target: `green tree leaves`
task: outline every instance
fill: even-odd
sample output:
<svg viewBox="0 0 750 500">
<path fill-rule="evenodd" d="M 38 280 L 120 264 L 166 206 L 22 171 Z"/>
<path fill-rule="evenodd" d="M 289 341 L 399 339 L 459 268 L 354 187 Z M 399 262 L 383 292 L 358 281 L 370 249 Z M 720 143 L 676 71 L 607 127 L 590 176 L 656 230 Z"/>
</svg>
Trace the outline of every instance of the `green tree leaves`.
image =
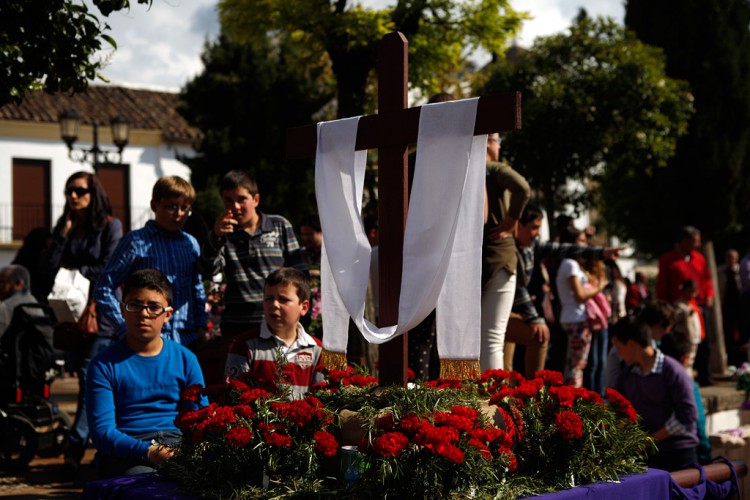
<svg viewBox="0 0 750 500">
<path fill-rule="evenodd" d="M 598 196 L 625 177 L 636 177 L 663 167 L 675 150 L 677 139 L 686 132 L 688 119 L 692 111 L 691 98 L 686 83 L 666 77 L 663 56 L 659 50 L 643 44 L 608 19 L 592 20 L 583 15 L 571 27 L 569 33 L 538 39 L 531 50 L 521 56 L 517 63 L 499 61 L 481 92 L 486 94 L 520 90 L 523 94 L 523 130 L 509 136 L 504 149 L 515 168 L 526 175 L 533 187 L 542 191 L 548 213 L 559 211 L 567 203 L 581 210 L 599 203 L 610 207 L 610 196 Z M 591 189 L 571 195 L 568 185 L 570 180 L 602 184 L 601 190 Z M 622 219 L 614 216 L 611 224 L 620 230 Z"/>
<path fill-rule="evenodd" d="M 102 47 L 102 41 L 116 49 L 115 40 L 105 34 L 110 27 L 98 18 L 82 0 L 7 0 L 0 3 L 0 106 L 12 102 L 20 103 L 26 92 L 32 89 L 43 89 L 50 94 L 59 91 L 79 92 L 86 89 L 89 80 L 95 79 L 105 63 L 95 55 Z M 94 3 L 105 16 L 114 11 L 129 7 L 129 0 L 95 0 Z M 150 4 L 152 0 L 136 0 L 142 4 Z"/>
</svg>

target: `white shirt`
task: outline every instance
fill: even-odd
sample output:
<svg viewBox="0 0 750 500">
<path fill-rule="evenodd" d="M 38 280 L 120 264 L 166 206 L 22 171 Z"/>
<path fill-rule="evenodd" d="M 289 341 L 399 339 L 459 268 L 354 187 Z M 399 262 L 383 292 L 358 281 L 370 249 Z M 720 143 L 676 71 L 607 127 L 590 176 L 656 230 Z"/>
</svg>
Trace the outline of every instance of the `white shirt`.
<svg viewBox="0 0 750 500">
<path fill-rule="evenodd" d="M 562 323 L 583 323 L 587 319 L 586 315 L 585 304 L 577 300 L 572 289 L 569 278 L 573 276 L 577 277 L 581 286 L 587 283 L 588 279 L 586 275 L 581 269 L 577 260 L 571 259 L 564 259 L 561 263 L 556 276 L 556 283 L 558 295 L 561 305 L 561 311 L 559 321 Z"/>
</svg>

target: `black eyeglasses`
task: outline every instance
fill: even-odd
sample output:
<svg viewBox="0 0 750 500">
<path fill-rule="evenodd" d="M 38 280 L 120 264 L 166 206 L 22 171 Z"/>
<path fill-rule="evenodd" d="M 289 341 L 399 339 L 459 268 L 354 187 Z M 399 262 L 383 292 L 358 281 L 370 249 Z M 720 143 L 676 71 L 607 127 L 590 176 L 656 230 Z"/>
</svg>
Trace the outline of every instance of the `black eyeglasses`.
<svg viewBox="0 0 750 500">
<path fill-rule="evenodd" d="M 158 316 L 168 311 L 172 311 L 173 309 L 171 306 L 165 307 L 155 303 L 143 304 L 139 302 L 129 302 L 125 303 L 121 302 L 125 310 L 125 311 L 133 313 L 141 313 L 145 308 L 150 316 Z"/>
<path fill-rule="evenodd" d="M 81 197 L 91 192 L 89 188 L 77 187 L 68 187 L 65 192 L 67 196 L 71 196 L 74 192 L 75 193 L 77 197 Z"/>
</svg>

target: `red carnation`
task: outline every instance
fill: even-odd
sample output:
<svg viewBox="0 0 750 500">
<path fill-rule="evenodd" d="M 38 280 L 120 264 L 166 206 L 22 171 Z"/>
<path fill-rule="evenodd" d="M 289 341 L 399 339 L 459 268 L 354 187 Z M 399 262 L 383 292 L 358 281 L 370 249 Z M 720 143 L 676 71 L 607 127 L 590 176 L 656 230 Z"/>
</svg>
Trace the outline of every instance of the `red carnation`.
<svg viewBox="0 0 750 500">
<path fill-rule="evenodd" d="M 227 384 L 227 388 L 231 390 L 235 390 L 239 392 L 243 392 L 248 390 L 250 389 L 248 385 L 241 381 L 236 379 L 230 379 Z"/>
<path fill-rule="evenodd" d="M 471 438 L 468 444 L 478 449 L 483 457 L 488 460 L 492 460 L 492 455 L 488 447 L 482 442 L 476 439 Z"/>
<path fill-rule="evenodd" d="M 226 439 L 229 445 L 239 448 L 243 447 L 249 443 L 252 439 L 253 435 L 251 430 L 246 427 L 240 426 L 239 427 L 235 427 L 229 430 L 226 435 Z"/>
<path fill-rule="evenodd" d="M 447 379 L 439 378 L 425 383 L 425 387 L 429 388 L 440 389 L 460 389 L 464 383 L 460 380 L 454 379 Z"/>
<path fill-rule="evenodd" d="M 342 385 L 347 386 L 354 386 L 363 388 L 373 384 L 377 384 L 377 379 L 371 376 L 357 375 L 353 375 L 349 377 L 342 380 Z"/>
<path fill-rule="evenodd" d="M 376 428 L 380 430 L 391 430 L 395 427 L 395 423 L 394 419 L 393 414 L 389 413 L 376 419 Z"/>
<path fill-rule="evenodd" d="M 447 412 L 437 412 L 434 417 L 435 425 L 440 426 L 449 426 L 462 431 L 467 431 L 472 428 L 474 424 L 472 421 L 465 417 Z"/>
<path fill-rule="evenodd" d="M 315 449 L 323 455 L 328 457 L 335 456 L 338 449 L 338 443 L 332 434 L 326 431 L 318 431 L 314 433 Z"/>
<path fill-rule="evenodd" d="M 228 425 L 236 421 L 235 413 L 231 407 L 217 407 L 214 412 L 206 422 L 204 426 L 206 430 L 222 430 L 228 427 Z"/>
<path fill-rule="evenodd" d="M 243 404 L 249 404 L 259 399 L 264 399 L 269 396 L 269 392 L 263 389 L 259 388 L 251 388 L 241 394 L 239 398 L 239 402 Z"/>
<path fill-rule="evenodd" d="M 204 388 L 199 384 L 194 384 L 184 388 L 181 392 L 180 395 L 181 400 L 185 402 L 199 403 L 202 397 Z"/>
<path fill-rule="evenodd" d="M 410 414 L 401 419 L 399 423 L 399 427 L 404 431 L 408 433 L 412 433 L 417 432 L 420 428 L 422 424 L 422 420 L 415 414 Z"/>
<path fill-rule="evenodd" d="M 564 381 L 562 373 L 556 371 L 546 370 L 541 370 L 536 373 L 535 377 L 540 379 L 546 384 L 551 387 L 555 386 L 559 386 L 563 385 Z"/>
<path fill-rule="evenodd" d="M 558 387 L 551 387 L 549 390 L 549 394 L 559 403 L 560 407 L 567 408 L 572 408 L 573 406 L 575 394 L 570 386 L 560 386 Z"/>
<path fill-rule="evenodd" d="M 627 418 L 630 423 L 635 423 L 637 420 L 637 414 L 631 403 L 617 391 L 608 387 L 606 390 L 606 397 L 617 412 Z"/>
<path fill-rule="evenodd" d="M 388 432 L 379 437 L 373 442 L 372 447 L 374 453 L 381 456 L 391 456 L 395 457 L 400 455 L 404 449 L 408 446 L 409 440 L 405 435 L 399 432 Z"/>
<path fill-rule="evenodd" d="M 539 379 L 536 379 L 528 381 L 523 381 L 515 388 L 513 396 L 524 401 L 531 399 L 537 395 L 543 384 L 543 382 Z"/>
<path fill-rule="evenodd" d="M 451 411 L 454 415 L 458 415 L 466 418 L 473 422 L 477 420 L 479 413 L 478 411 L 472 408 L 458 405 L 451 406 Z"/>
<path fill-rule="evenodd" d="M 263 440 L 269 445 L 277 447 L 290 447 L 292 444 L 292 438 L 282 432 L 280 426 L 275 424 L 261 423 L 257 426 Z"/>
<path fill-rule="evenodd" d="M 463 463 L 465 454 L 460 449 L 453 445 L 446 442 L 440 442 L 435 445 L 435 451 L 441 456 L 449 461 L 453 463 L 459 464 Z"/>
<path fill-rule="evenodd" d="M 232 407 L 236 416 L 248 419 L 251 419 L 255 417 L 255 412 L 249 406 L 240 405 Z"/>
<path fill-rule="evenodd" d="M 198 410 L 180 412 L 175 419 L 175 426 L 182 430 L 184 432 L 188 430 L 193 430 L 197 425 L 205 420 L 213 412 L 217 405 L 212 403 L 208 406 Z"/>
<path fill-rule="evenodd" d="M 575 413 L 571 411 L 565 411 L 555 415 L 555 424 L 561 436 L 565 440 L 580 439 L 583 435 L 583 425 L 579 416 Z"/>
</svg>

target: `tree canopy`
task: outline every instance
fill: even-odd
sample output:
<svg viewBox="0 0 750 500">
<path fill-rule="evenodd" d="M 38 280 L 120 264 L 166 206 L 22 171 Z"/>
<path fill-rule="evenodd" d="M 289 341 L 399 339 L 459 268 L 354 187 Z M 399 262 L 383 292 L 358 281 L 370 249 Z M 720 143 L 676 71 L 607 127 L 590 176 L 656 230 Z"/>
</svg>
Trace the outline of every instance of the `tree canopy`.
<svg viewBox="0 0 750 500">
<path fill-rule="evenodd" d="M 666 71 L 672 77 L 688 80 L 695 98 L 695 112 L 690 121 L 689 134 L 679 141 L 676 157 L 669 161 L 667 167 L 654 173 L 649 183 L 639 188 L 638 198 L 648 201 L 632 208 L 633 217 L 653 221 L 645 227 L 633 228 L 633 234 L 642 239 L 657 237 L 657 232 L 690 224 L 700 228 L 707 239 L 714 239 L 721 246 L 733 244 L 743 252 L 750 237 L 750 199 L 747 195 L 750 189 L 750 49 L 750 4 L 745 0 L 728 0 L 720 2 L 707 2 L 700 0 L 669 0 L 658 2 L 643 0 L 627 0 L 625 23 L 646 43 L 662 47 L 667 57 Z"/>
<path fill-rule="evenodd" d="M 525 15 L 512 10 L 508 0 L 394 0 L 395 6 L 379 9 L 366 8 L 359 3 L 345 0 L 313 0 L 301 2 L 290 2 L 282 0 L 220 0 L 219 5 L 221 23 L 229 37 L 236 41 L 262 45 L 269 33 L 295 48 L 295 59 L 289 63 L 305 66 L 328 63 L 335 78 L 338 102 L 338 117 L 360 115 L 365 111 L 367 83 L 372 83 L 371 74 L 376 65 L 377 45 L 383 35 L 394 30 L 400 31 L 409 39 L 410 79 L 412 87 L 431 93 L 446 89 L 464 79 L 469 55 L 480 47 L 492 53 L 503 53 L 508 38 L 517 32 Z"/>
<path fill-rule="evenodd" d="M 116 49 L 116 41 L 105 32 L 110 29 L 82 0 L 3 0 L 0 4 L 0 106 L 12 102 L 21 102 L 28 90 L 41 88 L 50 93 L 61 91 L 79 92 L 86 89 L 90 80 L 100 77 L 98 73 L 105 65 L 105 61 L 97 58 L 96 53 L 106 44 Z M 101 15 L 108 16 L 111 12 L 129 8 L 130 0 L 92 0 Z M 140 4 L 151 4 L 151 0 L 136 0 Z"/>
<path fill-rule="evenodd" d="M 202 131 L 203 138 L 196 148 L 198 156 L 184 160 L 192 169 L 192 183 L 202 191 L 196 207 L 209 218 L 214 217 L 221 206 L 216 189 L 218 178 L 233 168 L 251 170 L 259 185 L 262 210 L 274 213 L 282 213 L 293 219 L 315 209 L 313 169 L 303 163 L 283 163 L 283 150 L 285 128 L 312 121 L 312 117 L 332 96 L 332 89 L 318 86 L 320 68 L 302 68 L 288 62 L 292 49 L 267 38 L 265 46 L 232 43 L 223 35 L 215 42 L 206 44 L 202 57 L 205 70 L 182 89 L 179 111 L 194 126 Z"/>
<path fill-rule="evenodd" d="M 643 44 L 609 19 L 590 19 L 583 12 L 566 33 L 538 39 L 530 50 L 520 54 L 517 61 L 500 60 L 491 69 L 491 74 L 480 93 L 488 94 L 519 90 L 523 93 L 523 129 L 509 135 L 503 146 L 503 153 L 543 196 L 543 204 L 549 214 L 561 211 L 567 203 L 579 209 L 598 205 L 604 209 L 609 228 L 626 237 L 635 237 L 638 233 L 632 230 L 633 224 L 642 224 L 644 220 L 632 220 L 627 206 L 610 199 L 609 193 L 617 191 L 617 185 L 624 179 L 635 179 L 639 183 L 649 183 L 648 177 L 663 167 L 674 153 L 678 137 L 685 133 L 692 106 L 687 83 L 666 77 L 664 58 L 660 50 Z M 571 194 L 569 181 L 598 184 L 602 187 Z"/>
</svg>

